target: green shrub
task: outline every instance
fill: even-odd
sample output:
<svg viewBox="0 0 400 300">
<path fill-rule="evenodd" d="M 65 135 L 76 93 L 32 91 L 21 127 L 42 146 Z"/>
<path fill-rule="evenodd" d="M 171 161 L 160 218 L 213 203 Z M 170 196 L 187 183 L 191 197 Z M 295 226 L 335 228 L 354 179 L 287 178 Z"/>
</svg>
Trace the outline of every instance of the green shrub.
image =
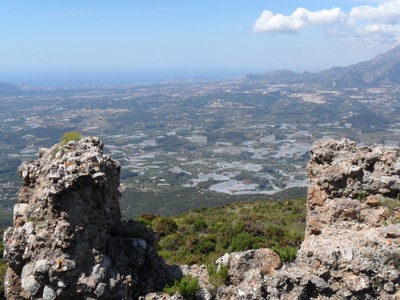
<svg viewBox="0 0 400 300">
<path fill-rule="evenodd" d="M 157 215 L 153 213 L 147 213 L 140 215 L 139 219 L 140 218 L 147 221 L 151 222 L 155 220 L 157 218 L 161 216 L 159 215 Z"/>
<path fill-rule="evenodd" d="M 185 297 L 194 297 L 197 292 L 199 291 L 200 287 L 199 282 L 197 277 L 193 278 L 192 276 L 186 276 L 182 278 L 178 286 L 178 290 L 179 294 Z"/>
<path fill-rule="evenodd" d="M 271 248 L 278 254 L 282 262 L 290 262 L 295 260 L 297 256 L 298 247 L 286 246 L 282 247 L 278 246 L 275 246 Z"/>
<path fill-rule="evenodd" d="M 152 225 L 151 221 L 149 221 L 141 217 L 139 217 L 135 219 L 135 221 L 141 224 L 150 226 Z"/>
<path fill-rule="evenodd" d="M 216 243 L 216 238 L 213 236 L 205 236 L 201 237 L 197 246 L 196 252 L 199 253 L 204 254 L 208 254 L 214 251 L 215 251 Z"/>
<path fill-rule="evenodd" d="M 186 241 L 186 248 L 188 252 L 193 253 L 195 252 L 196 247 L 199 242 L 199 238 L 196 236 L 190 236 Z"/>
<path fill-rule="evenodd" d="M 209 275 L 209 279 L 212 284 L 217 287 L 228 284 L 229 278 L 229 270 L 227 266 L 221 266 L 221 267 L 218 273 L 217 270 L 216 264 L 212 263 L 207 265 L 207 270 Z"/>
<path fill-rule="evenodd" d="M 265 236 L 271 239 L 271 240 L 275 240 L 282 239 L 285 233 L 283 226 L 281 226 L 274 224 L 270 224 L 266 227 L 265 232 Z"/>
<path fill-rule="evenodd" d="M 206 230 L 208 227 L 207 223 L 202 219 L 198 219 L 193 222 L 194 227 L 197 232 L 201 232 L 206 231 Z"/>
<path fill-rule="evenodd" d="M 68 142 L 73 141 L 78 141 L 82 138 L 80 133 L 77 131 L 73 131 L 69 132 L 65 132 L 62 137 L 60 141 L 61 145 L 66 145 Z"/>
<path fill-rule="evenodd" d="M 159 215 L 157 215 L 153 213 L 145 213 L 134 219 L 138 222 L 143 224 L 152 226 L 152 222 L 156 219 L 162 217 Z"/>
<path fill-rule="evenodd" d="M 253 236 L 263 236 L 265 232 L 265 227 L 261 222 L 257 221 L 245 221 L 244 226 L 244 230 L 248 233 Z"/>
<path fill-rule="evenodd" d="M 364 191 L 358 191 L 356 194 L 356 198 L 360 201 L 364 201 L 366 199 L 367 195 L 368 194 Z"/>
<path fill-rule="evenodd" d="M 173 234 L 168 236 L 167 236 L 163 239 L 160 241 L 159 246 L 164 250 L 174 251 L 178 250 L 182 243 L 182 241 L 183 239 L 181 235 L 177 234 Z"/>
<path fill-rule="evenodd" d="M 230 245 L 230 249 L 233 251 L 243 251 L 256 248 L 255 244 L 258 240 L 249 234 L 250 233 L 245 232 L 241 232 L 233 239 Z"/>
<path fill-rule="evenodd" d="M 178 226 L 174 220 L 170 218 L 164 217 L 158 217 L 160 218 L 156 218 L 153 222 L 153 226 L 154 228 L 162 237 L 165 236 L 172 234 L 176 232 L 178 228 Z"/>
<path fill-rule="evenodd" d="M 198 254 L 208 254 L 214 251 L 215 251 L 216 243 L 216 236 L 212 236 L 192 237 L 194 236 L 187 238 L 186 245 L 187 251 Z"/>
<path fill-rule="evenodd" d="M 196 293 L 200 290 L 200 286 L 198 278 L 189 275 L 181 278 L 179 281 L 177 280 L 174 281 L 173 285 L 164 287 L 164 292 L 170 295 L 172 295 L 176 293 L 177 292 L 182 296 L 186 298 L 193 299 L 194 299 Z"/>
</svg>

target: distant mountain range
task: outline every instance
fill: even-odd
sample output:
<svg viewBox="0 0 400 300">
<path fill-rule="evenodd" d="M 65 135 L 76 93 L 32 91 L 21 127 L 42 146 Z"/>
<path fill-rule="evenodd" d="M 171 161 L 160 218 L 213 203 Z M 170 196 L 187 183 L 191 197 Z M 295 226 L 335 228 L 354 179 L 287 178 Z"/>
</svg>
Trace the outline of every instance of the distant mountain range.
<svg viewBox="0 0 400 300">
<path fill-rule="evenodd" d="M 266 81 L 270 83 L 284 83 L 309 82 L 325 84 L 333 86 L 356 87 L 371 87 L 386 84 L 400 84 L 400 44 L 389 51 L 381 54 L 370 60 L 362 62 L 346 67 L 336 67 L 316 73 L 311 73 L 305 72 L 300 74 L 287 70 L 281 70 L 255 74 L 249 74 L 244 77 L 244 80 L 252 80 Z"/>
<path fill-rule="evenodd" d="M 372 87 L 387 84 L 400 84 L 400 44 L 394 48 L 369 60 L 345 67 L 335 67 L 316 73 L 305 72 L 300 74 L 289 70 L 278 70 L 260 73 L 245 75 L 242 79 L 245 81 L 261 81 L 273 84 L 286 83 L 319 83 L 327 86 L 342 87 Z M 11 93 L 20 91 L 20 87 L 15 84 L 0 82 L 0 93 Z M 208 80 L 192 79 L 173 81 L 171 82 L 180 82 L 201 81 L 205 82 Z"/>
</svg>

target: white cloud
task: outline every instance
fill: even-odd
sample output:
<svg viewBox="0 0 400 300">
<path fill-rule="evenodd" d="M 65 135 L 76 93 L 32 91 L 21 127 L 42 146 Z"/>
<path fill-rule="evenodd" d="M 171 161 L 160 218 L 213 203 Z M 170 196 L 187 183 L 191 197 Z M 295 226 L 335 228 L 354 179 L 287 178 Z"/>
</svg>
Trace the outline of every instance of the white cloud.
<svg viewBox="0 0 400 300">
<path fill-rule="evenodd" d="M 376 43 L 400 43 L 400 26 L 388 24 L 366 24 L 368 25 L 355 27 L 349 36 L 348 34 L 348 38 L 355 40 L 365 40 L 369 42 Z"/>
<path fill-rule="evenodd" d="M 254 27 L 254 31 L 259 32 L 275 32 L 294 33 L 306 27 L 314 25 L 325 25 L 335 23 L 339 21 L 342 17 L 342 13 L 340 8 L 335 8 L 328 10 L 322 10 L 314 12 L 311 12 L 306 9 L 302 8 L 297 8 L 291 15 L 287 16 L 280 14 L 274 14 L 270 11 L 264 10 L 260 17 L 255 21 Z"/>
<path fill-rule="evenodd" d="M 313 12 L 303 8 L 298 8 L 290 15 L 275 14 L 269 10 L 264 10 L 259 18 L 256 19 L 253 28 L 254 32 L 265 32 L 269 33 L 273 32 L 282 33 L 298 33 L 305 28 L 314 26 L 315 27 L 324 25 L 328 33 L 332 36 L 332 32 L 338 32 L 335 36 L 353 39 L 367 40 L 370 42 L 400 42 L 400 0 L 388 0 L 369 5 L 362 5 L 353 7 L 347 14 L 339 8 L 320 10 Z"/>
<path fill-rule="evenodd" d="M 390 1 L 379 4 L 377 7 L 365 5 L 352 8 L 349 14 L 349 18 L 351 21 L 358 20 L 362 20 L 376 22 L 391 23 L 395 23 L 399 21 L 400 17 L 400 0 Z"/>
</svg>

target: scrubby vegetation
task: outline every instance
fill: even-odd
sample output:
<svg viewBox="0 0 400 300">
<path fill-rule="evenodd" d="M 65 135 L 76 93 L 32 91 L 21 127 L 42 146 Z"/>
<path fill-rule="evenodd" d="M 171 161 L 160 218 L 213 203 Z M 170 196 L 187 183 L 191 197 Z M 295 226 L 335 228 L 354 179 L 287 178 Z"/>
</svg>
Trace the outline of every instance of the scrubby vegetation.
<svg viewBox="0 0 400 300">
<path fill-rule="evenodd" d="M 66 145 L 68 142 L 73 141 L 79 141 L 81 138 L 81 134 L 77 131 L 73 131 L 69 132 L 65 132 L 62 137 L 60 141 L 61 145 Z"/>
<path fill-rule="evenodd" d="M 207 265 L 207 270 L 209 275 L 209 279 L 212 284 L 217 287 L 224 285 L 228 283 L 229 275 L 229 271 L 227 266 L 221 266 L 220 270 L 217 270 L 217 266 L 213 263 L 211 263 Z"/>
<path fill-rule="evenodd" d="M 164 292 L 170 295 L 172 295 L 176 293 L 177 292 L 186 299 L 194 299 L 196 294 L 198 290 L 199 292 L 200 287 L 198 278 L 190 276 L 185 276 L 180 279 L 179 282 L 177 279 L 172 285 L 164 287 Z"/>
<path fill-rule="evenodd" d="M 161 238 L 159 246 L 159 254 L 163 256 L 168 263 L 175 264 L 212 264 L 217 258 L 225 253 L 266 247 L 275 250 L 280 256 L 283 261 L 291 261 L 295 259 L 297 251 L 304 237 L 306 210 L 304 197 L 292 200 L 284 201 L 260 201 L 248 203 L 243 202 L 230 204 L 213 208 L 200 208 L 175 217 L 159 217 L 149 214 L 140 216 L 139 221 L 147 223 L 160 232 Z M 215 280 L 223 281 L 223 277 Z"/>
<path fill-rule="evenodd" d="M 52 151 L 51 156 L 54 157 L 58 151 L 59 152 L 60 150 L 64 151 L 65 149 L 66 144 L 71 141 L 79 141 L 81 138 L 81 134 L 77 131 L 73 131 L 69 132 L 65 132 L 61 138 L 59 143 Z"/>
</svg>

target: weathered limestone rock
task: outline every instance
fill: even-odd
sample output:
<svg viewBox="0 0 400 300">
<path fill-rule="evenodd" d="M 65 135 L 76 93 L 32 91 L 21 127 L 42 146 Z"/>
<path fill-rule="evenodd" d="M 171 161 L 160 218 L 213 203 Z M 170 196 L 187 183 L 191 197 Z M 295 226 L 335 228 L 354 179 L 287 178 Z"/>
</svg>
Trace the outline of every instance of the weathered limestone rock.
<svg viewBox="0 0 400 300">
<path fill-rule="evenodd" d="M 398 299 L 400 278 L 399 217 L 400 202 L 398 198 L 400 191 L 399 179 L 400 169 L 400 153 L 398 149 L 380 146 L 370 147 L 359 147 L 352 141 L 345 139 L 341 140 L 326 140 L 315 143 L 311 151 L 311 156 L 307 169 L 310 180 L 307 203 L 308 209 L 306 236 L 294 264 L 283 269 L 273 277 L 268 277 L 265 284 L 268 288 L 268 299 L 290 299 L 297 298 L 307 299 L 311 298 L 320 299 Z"/>
<path fill-rule="evenodd" d="M 163 260 L 156 254 L 155 249 L 158 239 L 154 232 L 145 226 L 134 222 L 122 222 L 118 199 L 120 165 L 102 153 L 103 143 L 97 138 L 85 138 L 78 142 L 70 142 L 66 145 L 57 145 L 50 149 L 40 149 L 38 160 L 23 163 L 18 170 L 24 184 L 19 193 L 18 201 L 14 210 L 14 226 L 8 229 L 4 235 L 5 257 L 8 267 L 6 278 L 6 298 L 13 299 L 135 299 L 141 294 L 161 289 L 170 276 Z"/>
<path fill-rule="evenodd" d="M 231 285 L 222 287 L 218 290 L 217 299 L 400 299 L 400 150 L 393 148 L 380 146 L 370 147 L 359 147 L 349 139 L 327 140 L 316 142 L 311 151 L 311 156 L 307 169 L 310 180 L 310 185 L 308 190 L 306 235 L 294 263 L 286 265 L 270 274 L 262 274 L 258 280 L 248 280 L 245 272 L 237 272 L 240 276 L 231 278 Z M 229 275 L 235 270 L 240 270 L 242 263 L 240 259 L 229 264 Z M 259 274 L 261 268 L 257 265 L 249 269 Z M 278 266 L 271 262 L 271 268 Z M 227 261 L 227 257 L 219 259 Z"/>
<path fill-rule="evenodd" d="M 266 291 L 263 285 L 263 277 L 274 273 L 276 269 L 280 268 L 282 264 L 278 255 L 273 251 L 269 249 L 259 249 L 255 250 L 250 250 L 243 252 L 239 252 L 228 254 L 226 254 L 216 261 L 218 268 L 224 266 L 228 267 L 229 285 L 220 287 L 217 292 L 217 299 L 230 299 L 253 300 L 262 299 L 264 296 Z"/>
</svg>

